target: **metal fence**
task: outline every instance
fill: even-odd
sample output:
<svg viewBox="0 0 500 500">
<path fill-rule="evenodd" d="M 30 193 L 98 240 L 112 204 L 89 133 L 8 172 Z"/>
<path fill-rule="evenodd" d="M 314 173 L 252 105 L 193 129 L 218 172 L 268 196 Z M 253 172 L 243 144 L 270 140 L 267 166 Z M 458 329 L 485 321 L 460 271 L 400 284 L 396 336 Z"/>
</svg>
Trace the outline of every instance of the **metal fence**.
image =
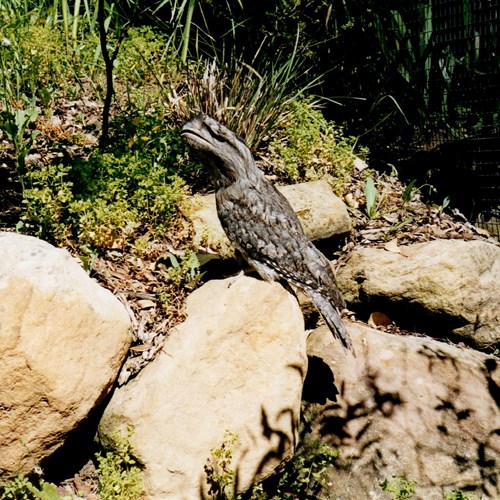
<svg viewBox="0 0 500 500">
<path fill-rule="evenodd" d="M 449 164 L 445 168 L 444 181 L 449 183 L 451 190 L 457 194 L 465 215 L 475 224 L 500 237 L 500 75 L 499 2 L 495 0 L 436 0 L 414 1 L 405 4 L 398 12 L 405 29 L 403 40 L 407 41 L 401 48 L 404 57 L 410 57 L 418 74 L 413 75 L 417 84 L 423 86 L 423 98 L 428 114 L 425 148 L 435 148 L 442 153 L 442 161 Z M 423 147 L 424 140 L 417 136 L 415 147 Z"/>
</svg>

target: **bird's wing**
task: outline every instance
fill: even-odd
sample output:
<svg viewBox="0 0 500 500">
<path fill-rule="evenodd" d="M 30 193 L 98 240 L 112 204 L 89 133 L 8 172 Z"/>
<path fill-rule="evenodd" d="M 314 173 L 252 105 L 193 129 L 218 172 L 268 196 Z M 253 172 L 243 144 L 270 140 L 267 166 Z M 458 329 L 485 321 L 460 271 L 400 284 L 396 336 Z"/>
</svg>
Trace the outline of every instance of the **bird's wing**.
<svg viewBox="0 0 500 500">
<path fill-rule="evenodd" d="M 237 246 L 242 246 L 244 251 L 249 250 L 256 252 L 255 256 L 266 256 L 273 246 L 282 246 L 283 242 L 305 238 L 301 224 L 286 198 L 271 184 L 264 177 L 257 185 L 244 179 L 234 183 L 227 188 L 221 189 L 216 193 L 217 209 L 221 223 L 231 242 Z"/>
<path fill-rule="evenodd" d="M 308 284 L 311 289 L 321 291 L 334 304 L 340 309 L 345 308 L 345 302 L 338 288 L 336 280 L 329 260 L 311 243 L 303 249 L 303 259 L 307 266 L 311 277 L 314 278 Z"/>
<path fill-rule="evenodd" d="M 319 266 L 329 263 L 307 238 L 299 220 L 286 198 L 270 183 L 265 179 L 257 184 L 242 179 L 228 188 L 219 190 L 216 194 L 218 214 L 222 225 L 229 239 L 250 263 L 255 262 L 275 270 L 284 278 L 301 287 L 307 286 L 309 282 L 316 288 L 316 279 L 311 277 L 311 271 L 315 275 L 319 275 Z M 317 267 L 311 260 L 321 260 Z"/>
</svg>

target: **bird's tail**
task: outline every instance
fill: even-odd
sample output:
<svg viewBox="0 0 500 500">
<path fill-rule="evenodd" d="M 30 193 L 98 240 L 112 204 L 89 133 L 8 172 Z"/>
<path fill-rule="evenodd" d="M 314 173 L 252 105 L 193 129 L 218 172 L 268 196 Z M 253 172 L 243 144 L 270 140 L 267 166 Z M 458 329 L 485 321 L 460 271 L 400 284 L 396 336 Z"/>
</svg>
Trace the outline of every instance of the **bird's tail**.
<svg viewBox="0 0 500 500">
<path fill-rule="evenodd" d="M 351 339 L 336 307 L 322 294 L 316 290 L 312 290 L 307 292 L 318 309 L 328 326 L 334 336 L 335 337 L 340 340 L 344 348 L 351 351 L 355 357 L 355 353 Z"/>
</svg>

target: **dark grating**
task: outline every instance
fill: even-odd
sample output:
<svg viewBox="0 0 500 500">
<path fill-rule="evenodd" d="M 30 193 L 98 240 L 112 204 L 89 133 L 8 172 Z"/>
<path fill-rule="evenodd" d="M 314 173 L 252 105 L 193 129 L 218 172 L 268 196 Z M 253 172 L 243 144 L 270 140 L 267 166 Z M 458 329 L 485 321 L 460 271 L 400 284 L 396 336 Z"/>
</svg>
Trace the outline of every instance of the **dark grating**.
<svg viewBox="0 0 500 500">
<path fill-rule="evenodd" d="M 421 76 L 415 75 L 415 81 L 426 82 L 429 113 L 438 116 L 447 116 L 447 127 L 438 122 L 428 124 L 425 139 L 419 138 L 414 146 L 419 149 L 437 148 L 448 152 L 452 170 L 447 172 L 450 182 L 463 184 L 461 191 L 462 199 L 458 205 L 469 219 L 478 226 L 486 229 L 500 238 L 500 40 L 498 29 L 500 22 L 498 1 L 427 0 L 407 2 L 401 9 L 410 25 L 412 19 L 416 19 L 412 32 L 421 41 L 422 57 L 428 61 L 422 65 Z M 422 23 L 422 7 L 428 5 L 426 22 Z"/>
</svg>

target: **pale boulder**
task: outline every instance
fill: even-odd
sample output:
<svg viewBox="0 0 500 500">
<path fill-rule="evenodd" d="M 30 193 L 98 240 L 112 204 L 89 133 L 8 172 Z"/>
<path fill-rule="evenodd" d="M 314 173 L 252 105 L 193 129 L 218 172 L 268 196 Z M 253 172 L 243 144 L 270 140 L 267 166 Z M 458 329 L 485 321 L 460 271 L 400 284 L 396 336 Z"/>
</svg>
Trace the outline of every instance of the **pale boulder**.
<svg viewBox="0 0 500 500">
<path fill-rule="evenodd" d="M 320 497 L 340 500 L 389 498 L 379 485 L 397 475 L 416 482 L 416 499 L 441 500 L 453 490 L 475 491 L 477 498 L 500 498 L 500 359 L 471 350 L 420 337 L 391 335 L 357 324 L 349 324 L 348 328 L 358 357 L 345 356 L 324 326 L 318 329 L 307 339 L 310 364 L 305 393 L 305 419 L 315 429 L 310 439 L 321 438 L 340 453 L 332 478 L 333 486 Z"/>
<path fill-rule="evenodd" d="M 398 247 L 394 245 L 393 252 L 380 248 L 363 248 L 355 251 L 345 266 L 337 272 L 338 285 L 351 307 L 364 309 L 368 313 L 375 311 L 382 312 L 401 326 L 444 336 L 457 336 L 478 347 L 483 348 L 497 345 L 500 341 L 500 246 L 482 241 L 437 240 L 429 242 Z"/>
<path fill-rule="evenodd" d="M 327 181 L 322 180 L 293 185 L 278 187 L 279 191 L 287 198 L 300 220 L 306 234 L 311 240 L 319 240 L 346 233 L 351 230 L 351 223 L 346 206 L 332 191 Z M 193 241 L 196 246 L 209 248 L 223 257 L 229 257 L 233 255 L 233 250 L 223 230 L 218 218 L 216 210 L 215 196 L 213 194 L 196 197 L 191 200 L 191 207 L 187 214 L 188 218 L 192 221 L 194 229 Z"/>
<path fill-rule="evenodd" d="M 204 468 L 212 454 L 211 450 L 222 445 L 226 431 L 237 436 L 238 442 L 230 445 L 233 456 L 232 469 L 238 472 L 238 490 L 244 490 L 254 481 L 270 475 L 278 465 L 291 457 L 297 438 L 303 380 L 307 367 L 303 318 L 295 298 L 276 283 L 271 284 L 248 277 L 241 277 L 208 282 L 188 297 L 186 306 L 187 320 L 170 334 L 161 353 L 131 382 L 116 390 L 99 423 L 99 435 L 104 445 L 112 448 L 115 436 L 126 433 L 128 428 L 134 429 L 130 439 L 136 458 L 144 465 L 143 476 L 147 499 L 198 499 L 201 490 L 208 490 Z"/>
<path fill-rule="evenodd" d="M 64 443 L 65 437 L 100 403 L 110 390 L 130 345 L 129 317 L 123 305 L 109 292 L 92 280 L 70 254 L 36 238 L 10 233 L 0 233 L 0 369 L 2 380 L 0 387 L 0 469 L 6 477 L 22 472 L 29 472 Z"/>
</svg>

